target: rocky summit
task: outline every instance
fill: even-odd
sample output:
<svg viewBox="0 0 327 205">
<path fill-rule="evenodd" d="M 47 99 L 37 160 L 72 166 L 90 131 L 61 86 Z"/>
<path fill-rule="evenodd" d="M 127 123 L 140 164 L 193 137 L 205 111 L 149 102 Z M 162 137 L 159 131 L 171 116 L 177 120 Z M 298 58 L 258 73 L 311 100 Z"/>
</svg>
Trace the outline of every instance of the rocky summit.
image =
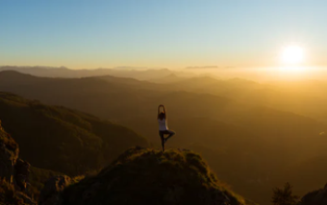
<svg viewBox="0 0 327 205">
<path fill-rule="evenodd" d="M 199 155 L 187 150 L 169 150 L 165 152 L 137 147 L 128 150 L 123 154 L 109 166 L 105 168 L 96 175 L 87 177 L 77 182 L 76 179 L 70 179 L 66 176 L 60 176 L 50 179 L 46 184 L 40 196 L 40 205 L 50 205 L 59 204 L 63 205 L 120 204 L 156 204 L 161 205 L 194 204 L 227 205 L 234 205 L 251 204 L 251 203 L 232 192 L 219 181 Z"/>
</svg>

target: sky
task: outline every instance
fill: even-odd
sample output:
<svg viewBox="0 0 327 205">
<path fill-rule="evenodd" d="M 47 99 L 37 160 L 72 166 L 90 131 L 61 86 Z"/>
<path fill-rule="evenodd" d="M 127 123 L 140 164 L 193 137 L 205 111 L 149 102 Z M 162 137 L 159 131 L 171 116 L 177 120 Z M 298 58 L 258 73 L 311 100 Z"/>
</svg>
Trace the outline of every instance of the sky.
<svg viewBox="0 0 327 205">
<path fill-rule="evenodd" d="M 306 52 L 306 65 L 327 65 L 327 26 L 327 1 L 309 0 L 172 0 L 43 0 L 0 0 L 0 65 L 55 66 L 65 66 L 71 68 L 101 68 L 122 66 L 178 68 L 193 67 L 214 67 L 221 68 L 275 66 L 280 63 L 279 58 L 282 48 L 290 44 L 300 45 Z"/>
</svg>

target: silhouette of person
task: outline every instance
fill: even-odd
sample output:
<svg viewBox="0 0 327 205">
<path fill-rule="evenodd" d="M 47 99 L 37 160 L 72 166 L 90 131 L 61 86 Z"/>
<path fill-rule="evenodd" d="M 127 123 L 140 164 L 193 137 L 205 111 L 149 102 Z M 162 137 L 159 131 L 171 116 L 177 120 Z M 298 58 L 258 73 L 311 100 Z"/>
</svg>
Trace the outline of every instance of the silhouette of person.
<svg viewBox="0 0 327 205">
<path fill-rule="evenodd" d="M 163 152 L 165 149 L 165 147 L 164 146 L 166 141 L 170 138 L 175 134 L 175 132 L 168 129 L 167 122 L 167 116 L 166 111 L 164 105 L 159 105 L 158 110 L 158 116 L 159 130 L 159 134 L 161 138 Z M 168 135 L 168 137 L 163 137 L 166 135 Z M 163 108 L 163 111 L 161 111 L 161 108 Z"/>
</svg>

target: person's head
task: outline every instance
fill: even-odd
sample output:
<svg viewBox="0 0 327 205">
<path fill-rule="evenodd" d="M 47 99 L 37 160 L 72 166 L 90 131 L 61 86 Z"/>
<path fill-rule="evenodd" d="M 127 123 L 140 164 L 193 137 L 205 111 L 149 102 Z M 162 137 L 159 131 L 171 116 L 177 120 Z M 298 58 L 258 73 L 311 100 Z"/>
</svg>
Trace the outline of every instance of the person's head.
<svg viewBox="0 0 327 205">
<path fill-rule="evenodd" d="M 166 116 L 165 112 L 160 112 L 158 115 L 158 119 L 162 120 L 166 118 Z"/>
</svg>

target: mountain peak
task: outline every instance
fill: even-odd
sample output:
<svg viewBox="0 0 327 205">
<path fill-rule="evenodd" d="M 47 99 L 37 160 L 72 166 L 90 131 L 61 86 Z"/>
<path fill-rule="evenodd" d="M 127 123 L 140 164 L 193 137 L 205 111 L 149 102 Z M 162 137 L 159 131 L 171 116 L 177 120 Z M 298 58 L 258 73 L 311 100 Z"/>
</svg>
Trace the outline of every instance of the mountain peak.
<svg viewBox="0 0 327 205">
<path fill-rule="evenodd" d="M 69 184 L 61 196 L 63 200 L 64 204 L 78 205 L 99 204 L 177 204 L 226 204 L 237 205 L 246 204 L 244 199 L 234 194 L 223 186 L 209 168 L 200 155 L 187 150 L 170 150 L 163 152 L 158 150 L 136 147 L 127 150 L 109 166 L 105 168 L 98 174 L 91 177 L 87 177 L 75 184 Z"/>
</svg>

